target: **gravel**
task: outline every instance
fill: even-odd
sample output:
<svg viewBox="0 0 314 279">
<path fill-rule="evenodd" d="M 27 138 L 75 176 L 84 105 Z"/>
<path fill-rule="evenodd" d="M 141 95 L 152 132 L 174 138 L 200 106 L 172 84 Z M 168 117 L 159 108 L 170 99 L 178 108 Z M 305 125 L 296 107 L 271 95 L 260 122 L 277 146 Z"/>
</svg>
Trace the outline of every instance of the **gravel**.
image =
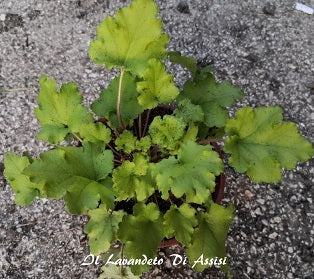
<svg viewBox="0 0 314 279">
<path fill-rule="evenodd" d="M 50 148 L 48 144 L 38 141 L 35 137 L 39 127 L 33 113 L 36 103 L 39 76 L 44 73 L 56 79 L 59 84 L 69 81 L 77 82 L 87 105 L 97 97 L 101 88 L 106 87 L 115 74 L 93 64 L 88 58 L 87 51 L 90 40 L 94 37 L 97 24 L 108 14 L 113 15 L 117 8 L 131 2 L 120 0 L 116 1 L 92 0 L 88 1 L 60 0 L 8 0 L 0 2 L 0 199 L 0 278 L 96 278 L 100 271 L 99 266 L 80 266 L 88 252 L 87 239 L 83 232 L 83 227 L 87 220 L 86 216 L 71 216 L 65 211 L 63 201 L 41 199 L 27 207 L 16 206 L 11 188 L 5 182 L 2 174 L 4 153 L 10 151 L 21 153 L 27 149 L 32 157 Z M 215 65 L 217 78 L 231 81 L 241 87 L 247 95 L 236 107 L 246 106 L 278 105 L 284 108 L 284 119 L 296 122 L 302 135 L 314 142 L 314 81 L 313 77 L 314 67 L 314 17 L 295 10 L 295 1 L 286 0 L 268 1 L 249 0 L 167 1 L 159 0 L 160 12 L 166 30 L 171 36 L 169 50 L 175 49 L 195 58 L 202 64 Z M 295 170 L 284 173 L 282 182 L 276 185 L 254 184 L 244 175 L 236 174 L 231 168 L 227 169 L 227 186 L 224 204 L 233 203 L 236 208 L 236 215 L 230 230 L 227 244 L 231 270 L 236 278 L 314 278 L 314 272 L 314 187 L 314 159 L 306 163 L 299 164 Z M 155 268 L 144 278 L 223 278 L 222 274 L 212 269 L 198 274 L 187 267 L 172 267 L 168 264 L 159 269 Z M 184 253 L 182 246 L 159 251 L 161 257 L 167 259 L 172 251 Z M 175 75 L 177 83 L 181 85 L 188 74 L 181 68 Z M 314 1 L 306 0 L 305 4 L 314 6 Z M 16 90 L 24 87 L 28 90 Z"/>
</svg>

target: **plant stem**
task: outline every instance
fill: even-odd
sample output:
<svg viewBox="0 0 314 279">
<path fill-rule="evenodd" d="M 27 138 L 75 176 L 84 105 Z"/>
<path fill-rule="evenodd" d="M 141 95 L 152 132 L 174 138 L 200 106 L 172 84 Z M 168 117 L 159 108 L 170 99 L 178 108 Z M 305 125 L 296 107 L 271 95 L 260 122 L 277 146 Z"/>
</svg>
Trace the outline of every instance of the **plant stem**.
<svg viewBox="0 0 314 279">
<path fill-rule="evenodd" d="M 83 142 L 83 138 L 82 140 L 77 134 L 72 132 L 72 134 L 81 144 Z"/>
<path fill-rule="evenodd" d="M 148 110 L 146 117 L 146 119 L 145 124 L 143 132 L 143 135 L 144 137 L 148 126 L 149 117 L 151 112 L 151 110 Z"/>
<path fill-rule="evenodd" d="M 115 159 L 112 160 L 116 163 L 122 164 L 123 162 L 119 160 Z"/>
<path fill-rule="evenodd" d="M 159 208 L 159 206 L 157 198 L 154 192 L 154 196 L 155 202 L 158 208 Z"/>
<path fill-rule="evenodd" d="M 141 140 L 142 136 L 142 118 L 141 113 L 138 118 L 138 123 L 139 137 Z"/>
<path fill-rule="evenodd" d="M 121 103 L 122 87 L 124 73 L 124 69 L 122 67 L 121 70 L 119 82 L 118 96 L 117 103 L 117 114 L 119 121 L 120 126 L 123 131 L 125 128 L 121 114 L 120 107 Z"/>
<path fill-rule="evenodd" d="M 120 156 L 120 153 L 115 150 L 110 144 L 107 144 L 107 145 L 112 151 L 114 153 L 118 156 Z"/>
</svg>

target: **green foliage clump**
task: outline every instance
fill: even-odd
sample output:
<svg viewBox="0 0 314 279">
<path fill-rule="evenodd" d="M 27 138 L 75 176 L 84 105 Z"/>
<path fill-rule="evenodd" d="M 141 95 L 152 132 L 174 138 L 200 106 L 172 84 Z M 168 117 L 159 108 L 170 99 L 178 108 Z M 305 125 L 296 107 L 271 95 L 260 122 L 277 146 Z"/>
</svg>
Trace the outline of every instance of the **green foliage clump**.
<svg viewBox="0 0 314 279">
<path fill-rule="evenodd" d="M 281 109 L 277 107 L 243 108 L 237 111 L 234 119 L 230 119 L 227 109 L 244 96 L 242 90 L 228 82 L 217 82 L 211 67 L 199 68 L 195 59 L 183 56 L 178 52 L 166 52 L 168 37 L 162 30 L 161 20 L 157 17 L 158 9 L 153 0 L 134 0 L 130 6 L 119 10 L 114 18 L 108 16 L 99 26 L 96 39 L 90 43 L 89 56 L 95 63 L 104 65 L 107 69 L 118 68 L 120 73 L 91 105 L 92 111 L 100 118 L 95 118 L 82 103 L 82 96 L 74 83 L 63 84 L 58 91 L 56 82 L 46 76 L 40 77 L 40 92 L 38 98 L 38 108 L 34 111 L 42 128 L 38 135 L 39 139 L 53 144 L 51 150 L 42 153 L 38 159 L 7 153 L 4 161 L 5 167 L 4 175 L 16 194 L 15 200 L 18 205 L 28 205 L 38 197 L 58 199 L 64 198 L 68 212 L 75 214 L 88 214 L 90 218 L 84 230 L 88 234 L 91 253 L 98 255 L 109 250 L 117 239 L 120 243 L 123 257 L 131 259 L 145 257 L 155 258 L 159 243 L 165 238 L 175 238 L 186 246 L 188 258 L 192 264 L 202 253 L 204 258 L 224 258 L 226 254 L 225 242 L 234 212 L 233 206 L 224 207 L 215 203 L 211 194 L 215 191 L 217 178 L 224 170 L 223 162 L 210 143 L 218 138 L 225 140 L 224 151 L 230 155 L 229 164 L 240 173 L 246 172 L 253 182 L 277 183 L 281 178 L 281 169 L 294 169 L 298 161 L 302 163 L 314 155 L 313 146 L 299 134 L 294 123 L 283 121 Z M 149 269 L 150 265 L 132 265 L 128 267 L 105 266 L 103 275 L 115 278 L 133 278 Z M 165 60 L 168 56 L 172 63 L 178 64 L 190 71 L 192 76 L 185 84 L 181 92 L 176 86 L 172 75 L 166 72 Z M 196 264 L 193 269 L 201 271 L 210 265 Z M 74 146 L 59 145 L 63 140 L 73 144 L 73 139 L 77 141 Z M 227 263 L 221 268 L 228 273 Z"/>
</svg>

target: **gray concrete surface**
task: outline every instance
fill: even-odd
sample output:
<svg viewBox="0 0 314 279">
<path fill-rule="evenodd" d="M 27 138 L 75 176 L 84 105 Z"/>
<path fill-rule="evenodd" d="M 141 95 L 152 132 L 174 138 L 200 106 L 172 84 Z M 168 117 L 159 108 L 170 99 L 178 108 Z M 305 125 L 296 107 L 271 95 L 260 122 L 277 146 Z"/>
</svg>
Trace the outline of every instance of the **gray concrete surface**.
<svg viewBox="0 0 314 279">
<path fill-rule="evenodd" d="M 88 218 L 67 215 L 62 201 L 39 200 L 29 207 L 19 207 L 14 204 L 14 197 L 10 188 L 3 179 L 3 154 L 8 151 L 22 152 L 28 150 L 34 157 L 50 146 L 38 141 L 34 137 L 40 129 L 32 111 L 36 107 L 37 85 L 39 76 L 44 72 L 61 83 L 72 80 L 78 83 L 87 105 L 98 95 L 100 89 L 108 84 L 114 74 L 94 65 L 87 57 L 88 44 L 95 35 L 96 25 L 108 14 L 113 15 L 116 9 L 131 1 L 88 0 L 0 0 L 0 89 L 0 229 L 0 278 L 96 278 L 100 268 L 79 266 L 88 252 L 87 240 L 82 229 Z M 314 18 L 294 9 L 295 0 L 268 1 L 252 0 L 245 1 L 235 0 L 159 1 L 160 13 L 166 30 L 171 36 L 169 49 L 175 49 L 194 57 L 204 64 L 214 64 L 218 78 L 231 81 L 243 88 L 247 95 L 238 106 L 278 105 L 284 108 L 286 120 L 295 121 L 303 135 L 314 142 L 314 57 Z M 314 161 L 312 160 L 285 174 L 283 180 L 279 185 L 252 184 L 246 176 L 234 173 L 232 169 L 226 169 L 228 177 L 225 201 L 235 203 L 237 211 L 228 239 L 228 253 L 234 278 L 314 278 L 314 187 Z M 187 268 L 173 268 L 167 264 L 160 269 L 155 269 L 144 278 L 223 278 L 221 274 L 211 271 L 196 274 Z M 181 85 L 186 73 L 181 69 L 176 75 L 177 82 Z M 29 90 L 9 92 L 2 90 L 20 87 L 35 88 Z M 160 255 L 166 257 L 172 250 L 162 250 Z M 304 0 L 305 4 L 314 6 L 314 0 Z M 178 251 L 183 252 L 181 248 L 172 248 Z"/>
</svg>

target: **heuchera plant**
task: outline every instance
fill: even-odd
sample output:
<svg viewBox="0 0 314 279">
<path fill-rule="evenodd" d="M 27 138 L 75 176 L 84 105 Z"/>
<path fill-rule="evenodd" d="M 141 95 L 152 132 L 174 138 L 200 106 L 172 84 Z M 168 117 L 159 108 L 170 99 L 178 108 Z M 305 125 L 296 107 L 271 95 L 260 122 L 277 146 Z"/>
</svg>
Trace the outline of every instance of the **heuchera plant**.
<svg viewBox="0 0 314 279">
<path fill-rule="evenodd" d="M 228 82 L 217 82 L 210 68 L 199 68 L 194 59 L 183 56 L 178 52 L 166 52 L 168 36 L 163 33 L 161 20 L 157 18 L 158 9 L 153 0 L 135 0 L 130 6 L 119 10 L 114 18 L 108 16 L 99 26 L 96 39 L 90 43 L 89 54 L 91 59 L 109 69 L 118 68 L 121 72 L 101 94 L 99 99 L 92 104 L 91 109 L 99 118 L 95 121 L 94 117 L 82 103 L 82 96 L 73 82 L 65 84 L 58 91 L 56 82 L 46 76 L 40 77 L 40 92 L 38 98 L 38 107 L 35 113 L 42 127 L 37 138 L 53 144 L 52 150 L 42 153 L 39 159 L 32 159 L 26 153 L 22 156 L 7 152 L 5 159 L 5 176 L 15 192 L 15 200 L 18 205 L 29 205 L 36 197 L 60 199 L 64 198 L 68 212 L 75 214 L 89 214 L 90 220 L 84 228 L 89 237 L 90 251 L 96 255 L 106 252 L 117 239 L 122 245 L 122 256 L 137 259 L 145 255 L 149 258 L 155 258 L 159 244 L 165 238 L 174 238 L 184 245 L 190 262 L 194 262 L 202 253 L 205 258 L 226 257 L 225 241 L 233 215 L 233 206 L 224 207 L 214 203 L 211 194 L 215 188 L 215 178 L 224 171 L 223 163 L 210 144 L 214 140 L 224 140 L 224 151 L 231 155 L 228 162 L 236 171 L 247 174 L 253 182 L 275 183 L 281 181 L 281 169 L 292 170 L 298 161 L 303 162 L 312 157 L 314 152 L 311 144 L 299 135 L 296 124 L 283 121 L 281 107 L 242 108 L 235 113 L 235 119 L 230 119 L 226 109 L 243 97 L 242 91 Z M 166 58 L 190 71 L 192 78 L 186 82 L 181 93 L 174 83 L 173 76 L 168 73 L 164 64 Z M 140 274 L 148 269 L 148 265 L 135 265 L 130 267 L 134 274 Z M 73 138 L 79 142 L 76 146 L 59 145 L 64 141 L 73 142 Z M 131 276 L 129 268 L 122 268 L 120 276 Z M 177 108 L 173 110 L 159 105 L 170 103 Z M 197 264 L 194 270 L 201 271 L 207 266 Z M 167 108 L 168 114 L 160 113 Z M 223 270 L 228 271 L 227 266 L 222 266 Z"/>
</svg>

